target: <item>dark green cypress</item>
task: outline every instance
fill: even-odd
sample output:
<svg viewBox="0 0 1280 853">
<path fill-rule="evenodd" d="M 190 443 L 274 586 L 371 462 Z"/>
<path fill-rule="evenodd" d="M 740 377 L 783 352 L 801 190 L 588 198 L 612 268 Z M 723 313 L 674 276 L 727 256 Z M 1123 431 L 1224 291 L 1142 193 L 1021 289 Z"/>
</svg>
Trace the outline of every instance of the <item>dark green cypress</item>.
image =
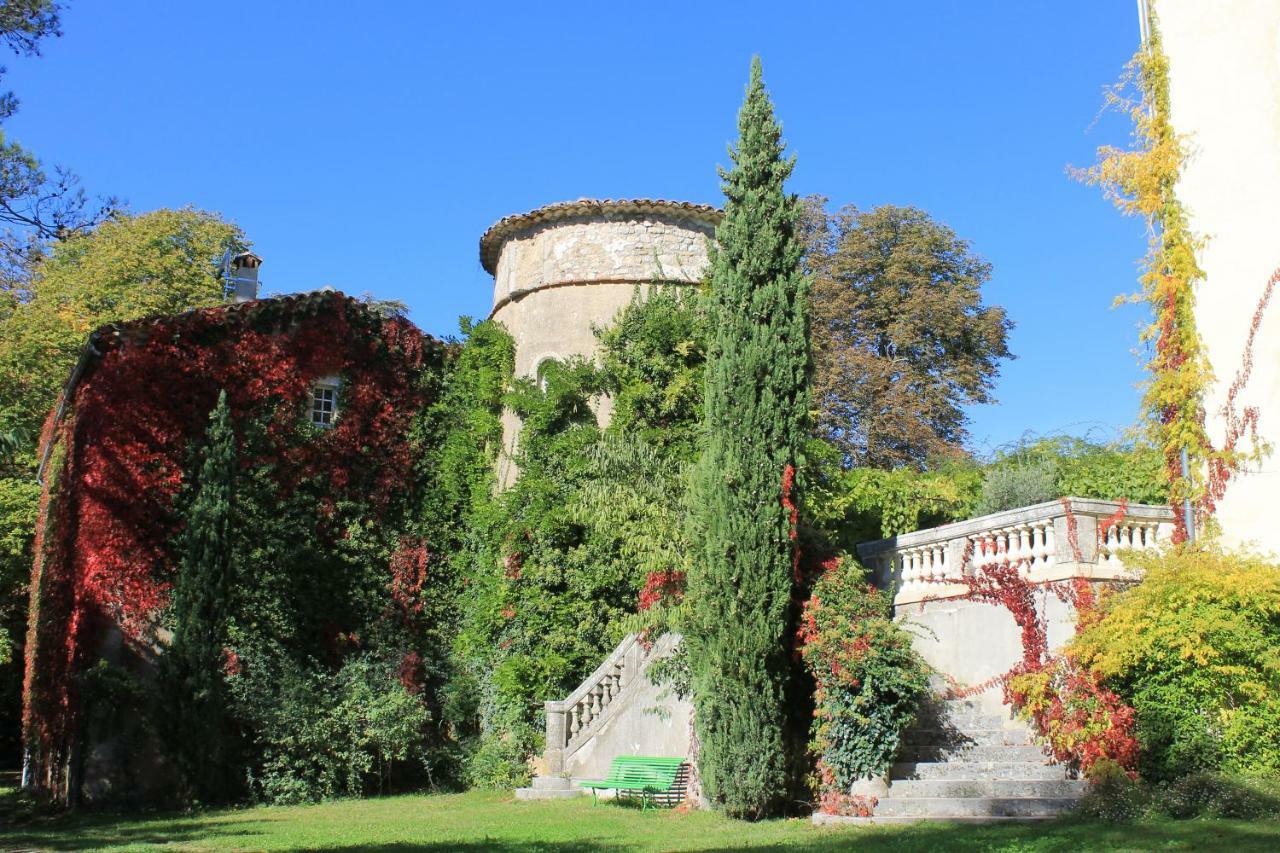
<svg viewBox="0 0 1280 853">
<path fill-rule="evenodd" d="M 178 745 L 189 781 L 198 797 L 205 800 L 225 799 L 233 793 L 236 771 L 231 765 L 232 733 L 227 714 L 227 699 L 224 678 L 228 607 L 233 589 L 231 529 L 237 462 L 237 448 L 225 392 L 221 393 L 211 416 L 193 496 L 185 514 L 186 525 L 180 539 L 180 557 L 171 606 L 174 627 L 171 646 L 165 658 L 169 685 L 176 691 L 176 712 L 172 720 L 181 739 Z"/>
<path fill-rule="evenodd" d="M 691 622 L 686 638 L 693 678 L 701 778 L 706 796 L 733 815 L 753 818 L 780 811 L 792 790 L 794 758 L 788 754 L 788 707 L 792 698 L 790 642 L 794 550 L 790 512 L 783 500 L 787 467 L 798 467 L 807 430 L 810 363 L 808 317 L 809 282 L 800 270 L 802 247 L 797 235 L 801 203 L 783 190 L 795 160 L 784 156 L 784 144 L 756 57 L 739 117 L 739 141 L 730 153 L 735 167 L 721 175 L 727 201 L 713 256 L 708 314 L 709 342 L 704 401 L 705 446 L 692 487 L 693 540 L 697 549 L 689 583 Z"/>
</svg>

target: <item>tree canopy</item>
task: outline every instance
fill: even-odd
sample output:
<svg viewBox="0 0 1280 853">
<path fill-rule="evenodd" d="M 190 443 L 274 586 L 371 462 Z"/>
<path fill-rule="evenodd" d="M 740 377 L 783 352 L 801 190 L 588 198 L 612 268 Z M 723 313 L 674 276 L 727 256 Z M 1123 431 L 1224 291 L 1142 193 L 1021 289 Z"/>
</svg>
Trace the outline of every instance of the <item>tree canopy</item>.
<svg viewBox="0 0 1280 853">
<path fill-rule="evenodd" d="M 1006 339 L 1012 324 L 1002 307 L 984 305 L 980 289 L 990 278 L 991 266 L 972 251 L 968 242 L 918 208 L 886 205 L 865 212 L 849 205 L 831 216 L 823 209 L 824 198 L 809 199 L 805 229 L 807 266 L 814 276 L 813 303 L 814 400 L 819 433 L 841 449 L 850 467 L 925 467 L 931 458 L 951 456 L 960 451 L 967 436 L 966 404 L 995 402 L 992 392 L 1001 359 L 1011 358 Z"/>
</svg>

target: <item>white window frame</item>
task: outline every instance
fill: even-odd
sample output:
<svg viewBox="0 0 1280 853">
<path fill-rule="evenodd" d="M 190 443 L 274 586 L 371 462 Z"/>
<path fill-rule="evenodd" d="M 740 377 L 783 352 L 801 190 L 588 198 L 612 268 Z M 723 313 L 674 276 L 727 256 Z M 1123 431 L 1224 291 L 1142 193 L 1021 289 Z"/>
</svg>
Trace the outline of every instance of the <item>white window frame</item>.
<svg viewBox="0 0 1280 853">
<path fill-rule="evenodd" d="M 320 429 L 331 429 L 337 424 L 341 410 L 341 392 L 342 384 L 340 378 L 335 376 L 327 376 L 319 379 L 314 382 L 311 389 L 308 408 L 308 422 L 313 426 Z M 331 406 L 326 413 L 324 408 L 326 402 Z M 325 414 L 329 416 L 327 422 L 323 419 Z M 323 398 L 321 394 L 328 394 L 328 399 Z"/>
</svg>

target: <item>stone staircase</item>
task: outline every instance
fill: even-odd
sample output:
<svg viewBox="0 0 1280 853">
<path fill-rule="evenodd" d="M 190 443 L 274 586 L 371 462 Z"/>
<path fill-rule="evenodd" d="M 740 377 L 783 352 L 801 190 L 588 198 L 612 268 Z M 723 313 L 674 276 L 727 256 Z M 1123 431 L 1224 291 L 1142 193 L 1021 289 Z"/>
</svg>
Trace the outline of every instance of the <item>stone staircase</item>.
<svg viewBox="0 0 1280 853">
<path fill-rule="evenodd" d="M 906 823 L 920 821 L 990 822 L 1044 820 L 1069 812 L 1088 783 L 1070 778 L 1064 766 L 1051 764 L 1026 725 L 993 711 L 976 700 L 936 700 L 923 710 L 916 728 L 906 730 L 897 762 L 891 768 L 888 791 L 879 793 L 872 817 L 814 816 L 814 823 Z"/>
</svg>

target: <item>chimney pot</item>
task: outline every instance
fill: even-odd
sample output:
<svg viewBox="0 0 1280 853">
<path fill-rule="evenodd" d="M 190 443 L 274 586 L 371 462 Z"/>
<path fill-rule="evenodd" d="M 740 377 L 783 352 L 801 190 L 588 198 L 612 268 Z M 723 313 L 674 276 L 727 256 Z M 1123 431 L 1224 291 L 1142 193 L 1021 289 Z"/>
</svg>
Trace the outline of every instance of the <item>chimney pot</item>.
<svg viewBox="0 0 1280 853">
<path fill-rule="evenodd" d="M 253 252 L 245 251 L 234 256 L 231 262 L 230 277 L 230 294 L 233 301 L 238 303 L 256 300 L 258 296 L 258 276 L 259 268 L 262 263 L 262 258 Z"/>
</svg>

